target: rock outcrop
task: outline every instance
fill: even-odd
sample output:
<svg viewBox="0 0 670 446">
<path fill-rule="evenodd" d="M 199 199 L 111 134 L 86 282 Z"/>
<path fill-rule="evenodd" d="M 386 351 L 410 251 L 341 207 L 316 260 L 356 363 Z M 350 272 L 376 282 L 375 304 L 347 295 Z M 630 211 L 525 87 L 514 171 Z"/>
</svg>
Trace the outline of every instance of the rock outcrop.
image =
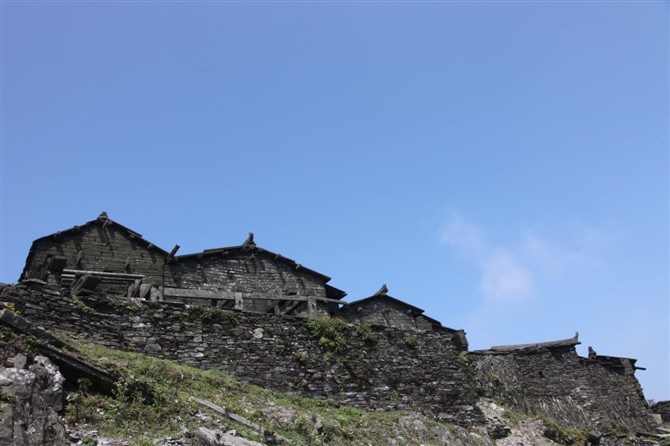
<svg viewBox="0 0 670 446">
<path fill-rule="evenodd" d="M 45 357 L 37 355 L 29 366 L 26 355 L 18 355 L 13 358 L 13 367 L 0 367 L 0 446 L 18 446 L 67 445 L 64 427 L 57 413 L 62 409 L 64 379 L 57 368 Z"/>
</svg>

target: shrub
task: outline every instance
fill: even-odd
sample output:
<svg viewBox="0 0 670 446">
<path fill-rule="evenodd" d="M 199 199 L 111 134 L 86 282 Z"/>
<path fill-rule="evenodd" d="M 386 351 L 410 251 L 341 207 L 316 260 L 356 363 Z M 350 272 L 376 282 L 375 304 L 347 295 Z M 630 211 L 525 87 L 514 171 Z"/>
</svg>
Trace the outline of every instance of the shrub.
<svg viewBox="0 0 670 446">
<path fill-rule="evenodd" d="M 347 324 L 343 319 L 324 316 L 320 318 L 311 320 L 307 324 L 307 328 L 308 330 L 314 338 L 318 339 L 319 344 L 336 353 L 342 353 L 346 348 L 346 337 L 345 335 Z"/>
<path fill-rule="evenodd" d="M 239 321 L 236 315 L 232 312 L 223 310 L 195 306 L 188 309 L 188 313 L 191 318 L 198 319 L 205 324 L 210 324 L 226 322 L 232 323 L 233 325 L 237 325 Z"/>
</svg>

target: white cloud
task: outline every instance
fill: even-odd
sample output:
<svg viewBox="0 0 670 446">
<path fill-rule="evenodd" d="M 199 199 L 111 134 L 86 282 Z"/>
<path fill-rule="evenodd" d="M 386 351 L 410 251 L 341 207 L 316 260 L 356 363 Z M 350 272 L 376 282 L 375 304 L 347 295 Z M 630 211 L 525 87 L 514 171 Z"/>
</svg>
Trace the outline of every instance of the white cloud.
<svg viewBox="0 0 670 446">
<path fill-rule="evenodd" d="M 458 214 L 454 214 L 447 225 L 442 228 L 440 235 L 440 242 L 456 247 L 471 255 L 480 256 L 485 247 L 485 242 L 483 232 L 475 225 L 467 221 Z"/>
<path fill-rule="evenodd" d="M 517 242 L 505 245 L 496 245 L 487 243 L 485 233 L 482 229 L 455 212 L 440 233 L 440 242 L 458 249 L 467 256 L 473 258 L 481 272 L 479 291 L 487 302 L 495 304 L 512 304 L 526 301 L 534 296 L 542 279 L 558 276 L 573 268 L 584 268 L 598 263 L 594 253 L 601 238 L 601 234 L 592 230 L 586 230 L 566 248 L 531 233 L 522 234 Z"/>
<path fill-rule="evenodd" d="M 479 289 L 483 296 L 489 301 L 500 304 L 520 302 L 529 298 L 534 294 L 535 290 L 533 275 L 530 270 L 521 265 L 513 256 L 511 253 L 503 249 L 497 249 L 488 256 L 482 263 L 482 275 Z"/>
<path fill-rule="evenodd" d="M 575 267 L 582 268 L 594 266 L 598 263 L 595 254 L 599 243 L 602 238 L 599 232 L 592 230 L 586 230 L 576 241 L 572 242 L 572 246 L 568 248 L 564 248 L 534 235 L 529 233 L 524 236 L 519 246 L 520 253 L 538 268 L 542 269 L 543 272 L 555 275 L 560 274 L 571 268 Z"/>
</svg>

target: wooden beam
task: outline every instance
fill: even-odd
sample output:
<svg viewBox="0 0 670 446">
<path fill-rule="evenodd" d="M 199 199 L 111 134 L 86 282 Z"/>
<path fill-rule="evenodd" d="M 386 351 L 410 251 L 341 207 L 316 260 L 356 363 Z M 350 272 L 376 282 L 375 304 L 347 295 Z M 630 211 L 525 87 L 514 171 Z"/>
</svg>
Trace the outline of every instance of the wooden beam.
<svg viewBox="0 0 670 446">
<path fill-rule="evenodd" d="M 176 253 L 179 249 L 181 247 L 177 243 L 168 255 L 165 260 L 166 265 L 167 264 L 174 258 Z"/>
<path fill-rule="evenodd" d="M 238 293 L 222 290 L 212 290 L 190 289 L 164 287 L 164 296 L 200 299 L 238 300 Z M 320 302 L 334 303 L 346 305 L 343 301 L 319 297 L 291 296 L 275 296 L 252 293 L 240 293 L 242 299 L 274 301 L 289 301 L 306 302 L 310 299 Z"/>
<path fill-rule="evenodd" d="M 63 274 L 70 274 L 75 276 L 88 275 L 94 276 L 107 277 L 111 278 L 114 277 L 118 278 L 137 279 L 143 279 L 144 275 L 131 274 L 125 273 L 116 273 L 101 271 L 74 270 L 71 269 L 63 269 Z"/>
</svg>

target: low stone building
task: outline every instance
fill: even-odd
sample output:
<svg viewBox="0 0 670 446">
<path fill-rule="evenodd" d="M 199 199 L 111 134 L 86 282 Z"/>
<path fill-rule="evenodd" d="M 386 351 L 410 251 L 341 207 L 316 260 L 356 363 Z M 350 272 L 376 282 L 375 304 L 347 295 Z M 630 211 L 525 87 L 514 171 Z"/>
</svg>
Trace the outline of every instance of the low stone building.
<svg viewBox="0 0 670 446">
<path fill-rule="evenodd" d="M 85 293 L 95 289 L 129 296 L 218 307 L 227 307 L 251 311 L 290 314 L 324 315 L 336 313 L 345 292 L 329 285 L 329 277 L 299 264 L 288 258 L 256 246 L 252 233 L 242 245 L 206 250 L 200 253 L 177 256 L 178 244 L 169 252 L 144 239 L 140 234 L 112 220 L 103 212 L 97 219 L 38 239 L 33 242 L 20 280 L 37 280 L 52 284 L 71 287 L 74 293 Z"/>
<path fill-rule="evenodd" d="M 424 310 L 388 295 L 388 289 L 385 283 L 375 294 L 366 298 L 350 303 L 343 307 L 340 314 L 342 318 L 351 323 L 356 322 L 360 322 L 370 325 L 376 325 L 393 327 L 407 329 L 430 330 L 442 328 L 440 322 L 424 315 Z"/>
</svg>

